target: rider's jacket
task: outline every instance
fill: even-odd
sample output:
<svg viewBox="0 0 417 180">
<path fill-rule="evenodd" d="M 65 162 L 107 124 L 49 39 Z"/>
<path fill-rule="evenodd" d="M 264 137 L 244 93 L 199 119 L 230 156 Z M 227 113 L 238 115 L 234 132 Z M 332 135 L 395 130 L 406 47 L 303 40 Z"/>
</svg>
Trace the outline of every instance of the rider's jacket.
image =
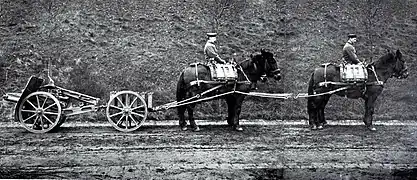
<svg viewBox="0 0 417 180">
<path fill-rule="evenodd" d="M 343 50 L 343 59 L 348 63 L 352 64 L 356 64 L 360 63 L 360 61 L 357 56 L 356 53 L 356 51 L 353 45 L 349 42 L 348 42 L 344 45 Z"/>
<path fill-rule="evenodd" d="M 207 43 L 205 45 L 204 49 L 205 59 L 209 62 L 214 60 L 215 61 L 218 63 L 224 63 L 222 59 L 220 58 L 218 52 L 217 54 L 217 49 L 214 43 L 213 43 L 209 41 L 207 41 Z"/>
</svg>

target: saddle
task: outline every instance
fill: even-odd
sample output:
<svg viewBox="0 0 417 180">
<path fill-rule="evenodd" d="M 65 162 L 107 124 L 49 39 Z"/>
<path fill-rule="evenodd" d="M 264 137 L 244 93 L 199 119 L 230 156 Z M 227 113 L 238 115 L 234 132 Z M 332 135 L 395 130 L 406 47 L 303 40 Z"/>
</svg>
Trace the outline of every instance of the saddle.
<svg viewBox="0 0 417 180">
<path fill-rule="evenodd" d="M 365 66 L 361 65 L 351 64 L 341 64 L 340 69 L 341 82 L 363 82 L 367 81 L 368 77 L 368 74 Z"/>
<path fill-rule="evenodd" d="M 206 64 L 200 63 L 191 63 L 190 66 L 193 67 L 198 67 L 196 66 L 201 65 L 208 69 L 210 72 L 211 77 L 211 81 L 225 83 L 237 80 L 238 75 L 237 74 L 237 70 L 234 64 L 216 64 L 210 63 Z M 195 85 L 200 86 L 200 83 L 211 83 L 213 82 L 203 80 L 199 80 L 198 76 L 198 72 L 197 68 L 195 68 L 195 74 L 197 79 L 194 81 L 190 82 L 191 86 Z"/>
<path fill-rule="evenodd" d="M 338 65 L 332 64 L 333 65 L 340 69 L 340 78 L 341 82 L 348 83 L 366 82 L 368 78 L 368 73 L 366 67 L 362 65 L 341 63 L 343 64 Z M 327 70 L 327 66 L 331 64 L 332 63 L 325 63 L 327 64 L 323 64 L 320 66 L 324 67 L 324 78 L 326 79 Z"/>
<path fill-rule="evenodd" d="M 209 63 L 208 66 L 210 70 L 212 79 L 216 81 L 227 81 L 236 80 L 237 78 L 237 70 L 234 64 L 217 64 Z"/>
</svg>

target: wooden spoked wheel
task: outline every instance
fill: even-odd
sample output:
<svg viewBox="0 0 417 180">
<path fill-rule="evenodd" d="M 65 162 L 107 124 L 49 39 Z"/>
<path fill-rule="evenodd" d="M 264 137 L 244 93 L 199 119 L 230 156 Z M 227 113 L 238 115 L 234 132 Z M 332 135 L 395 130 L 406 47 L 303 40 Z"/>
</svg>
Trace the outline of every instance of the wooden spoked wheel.
<svg viewBox="0 0 417 180">
<path fill-rule="evenodd" d="M 25 97 L 18 108 L 17 111 L 18 118 L 24 128 L 31 132 L 36 133 L 45 133 L 50 131 L 56 127 L 60 120 L 62 111 L 60 103 L 56 97 L 49 93 L 45 92 L 34 92 Z"/>
<path fill-rule="evenodd" d="M 148 111 L 146 103 L 143 97 L 136 93 L 131 91 L 122 91 L 115 94 L 111 96 L 106 109 L 106 115 L 109 121 L 113 127 L 120 131 L 126 132 L 130 132 L 138 129 L 143 123 L 146 120 Z"/>
</svg>

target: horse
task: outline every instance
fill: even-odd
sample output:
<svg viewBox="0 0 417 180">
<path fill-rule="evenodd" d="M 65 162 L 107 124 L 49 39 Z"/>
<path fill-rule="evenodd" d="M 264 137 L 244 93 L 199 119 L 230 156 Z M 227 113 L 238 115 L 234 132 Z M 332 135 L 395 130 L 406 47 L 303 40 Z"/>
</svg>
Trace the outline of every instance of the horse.
<svg viewBox="0 0 417 180">
<path fill-rule="evenodd" d="M 372 131 L 376 131 L 376 129 L 372 123 L 376 99 L 381 93 L 387 80 L 392 77 L 396 77 L 399 79 L 407 78 L 408 74 L 407 68 L 402 55 L 399 49 L 394 53 L 388 50 L 387 54 L 381 57 L 377 60 L 365 66 L 368 74 L 368 80 L 360 85 L 337 85 L 337 84 L 325 86 L 319 86 L 319 83 L 326 81 L 329 82 L 341 82 L 340 71 L 340 67 L 333 64 L 327 65 L 327 70 L 323 67 L 316 68 L 309 81 L 307 107 L 309 118 L 309 125 L 312 130 L 322 129 L 326 123 L 324 112 L 325 107 L 333 93 L 328 94 L 325 92 L 330 92 L 340 88 L 346 87 L 346 90 L 335 92 L 335 94 L 352 99 L 362 98 L 365 103 L 365 112 L 363 120 L 364 123 L 367 128 Z"/>
<path fill-rule="evenodd" d="M 259 80 L 266 81 L 266 77 L 271 77 L 278 81 L 281 79 L 280 69 L 278 69 L 277 61 L 274 58 L 274 54 L 263 49 L 261 49 L 261 54 L 257 53 L 256 55 L 250 55 L 250 59 L 241 62 L 235 66 L 237 70 L 237 81 L 230 83 L 226 83 L 220 84 L 221 87 L 206 94 L 204 96 L 209 97 L 232 91 L 238 91 L 248 93 L 251 89 L 251 83 L 255 83 Z M 211 89 L 217 85 L 209 83 L 190 84 L 197 79 L 196 74 L 198 74 L 198 79 L 209 82 L 213 82 L 209 68 L 203 64 L 198 64 L 198 65 L 186 67 L 180 75 L 177 85 L 176 98 L 178 102 L 186 100 Z M 243 128 L 239 124 L 239 116 L 241 112 L 241 108 L 246 94 L 231 93 L 220 97 L 226 100 L 228 111 L 227 124 L 237 131 L 243 131 Z M 195 131 L 199 131 L 200 130 L 194 119 L 193 114 L 196 103 L 177 107 L 177 110 L 179 118 L 179 126 L 183 131 L 187 131 L 187 125 L 184 114 L 187 109 L 188 112 L 188 117 L 191 128 Z"/>
</svg>

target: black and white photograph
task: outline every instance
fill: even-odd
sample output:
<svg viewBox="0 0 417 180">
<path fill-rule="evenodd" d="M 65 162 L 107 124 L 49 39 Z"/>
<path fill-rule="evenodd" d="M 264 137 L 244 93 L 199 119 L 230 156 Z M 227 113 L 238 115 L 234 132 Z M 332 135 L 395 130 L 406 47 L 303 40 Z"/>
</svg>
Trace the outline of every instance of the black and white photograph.
<svg viewBox="0 0 417 180">
<path fill-rule="evenodd" d="M 83 0 L 0 0 L 0 179 L 119 179 L 216 180 L 220 179 L 245 180 L 273 180 L 278 179 L 305 180 L 417 180 L 417 0 Z"/>
</svg>

